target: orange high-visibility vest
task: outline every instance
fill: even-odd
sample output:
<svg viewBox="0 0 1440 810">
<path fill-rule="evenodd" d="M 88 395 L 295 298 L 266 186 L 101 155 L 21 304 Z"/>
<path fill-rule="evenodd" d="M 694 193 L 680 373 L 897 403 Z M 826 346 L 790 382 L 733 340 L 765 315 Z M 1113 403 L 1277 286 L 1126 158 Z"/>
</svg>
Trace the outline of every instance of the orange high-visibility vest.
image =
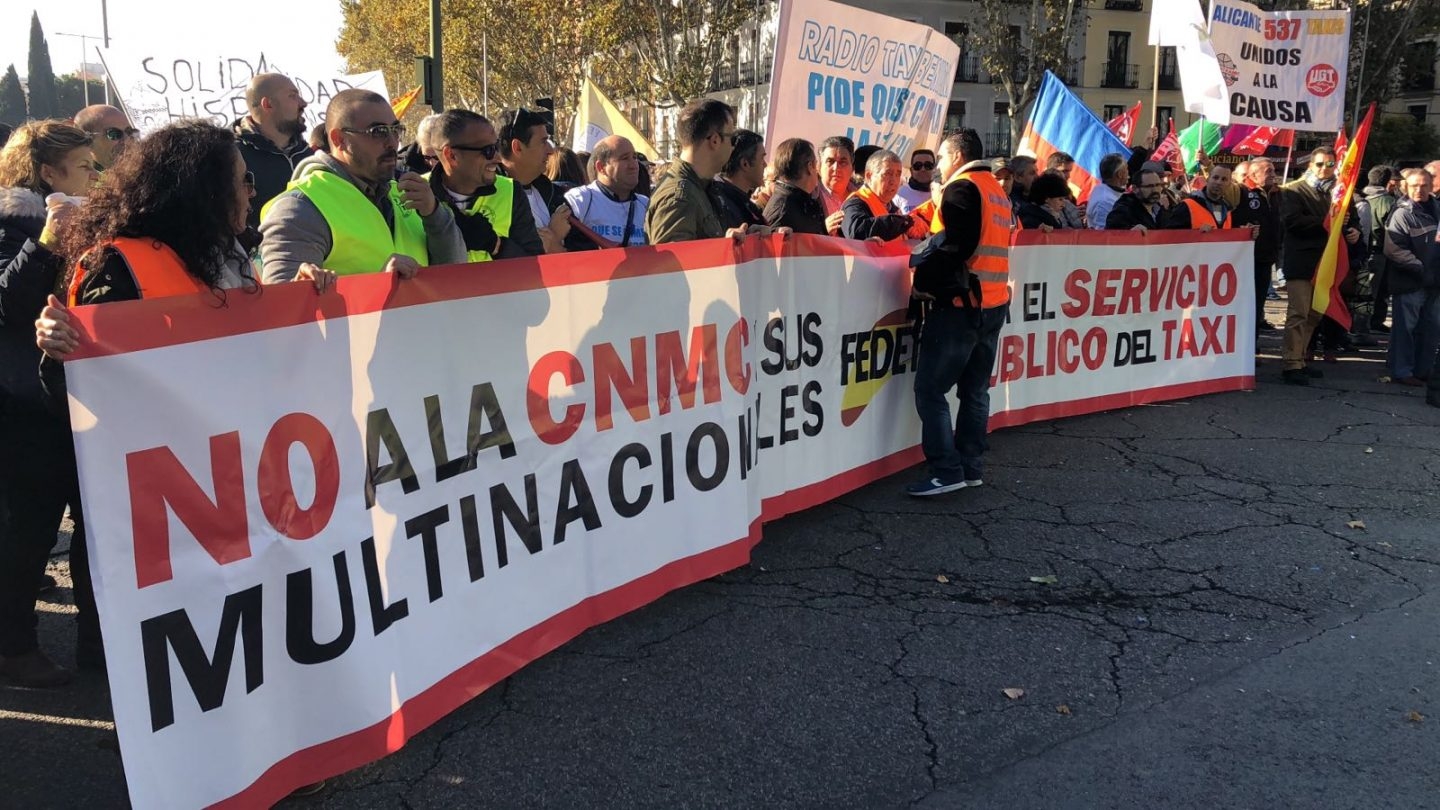
<svg viewBox="0 0 1440 810">
<path fill-rule="evenodd" d="M 990 171 L 971 171 L 959 175 L 946 184 L 967 180 L 974 184 L 980 192 L 982 201 L 980 239 L 975 251 L 965 264 L 967 268 L 979 281 L 982 304 L 986 309 L 1006 304 L 1010 301 L 1009 274 L 1009 249 L 1018 226 L 1012 211 L 1010 198 Z M 931 234 L 937 233 L 944 229 L 942 206 L 936 206 L 930 229 Z"/>
<path fill-rule="evenodd" d="M 205 284 L 188 273 L 183 263 L 171 248 L 157 240 L 146 238 L 118 237 L 109 244 L 125 261 L 139 290 L 141 299 L 147 299 L 204 292 L 209 288 Z M 79 292 L 87 271 L 83 259 L 76 265 L 67 296 L 71 306 L 77 305 Z"/>
<path fill-rule="evenodd" d="M 862 186 L 861 188 L 851 194 L 846 200 L 857 198 L 865 202 L 873 216 L 877 217 L 884 216 L 890 213 L 887 205 L 881 201 L 877 195 L 866 186 Z"/>
<path fill-rule="evenodd" d="M 1209 224 L 1218 229 L 1230 229 L 1232 217 L 1227 215 L 1223 223 L 1217 222 L 1211 209 L 1207 206 L 1201 204 L 1191 197 L 1187 197 L 1184 201 L 1190 211 L 1191 229 L 1198 230 L 1205 224 Z"/>
</svg>

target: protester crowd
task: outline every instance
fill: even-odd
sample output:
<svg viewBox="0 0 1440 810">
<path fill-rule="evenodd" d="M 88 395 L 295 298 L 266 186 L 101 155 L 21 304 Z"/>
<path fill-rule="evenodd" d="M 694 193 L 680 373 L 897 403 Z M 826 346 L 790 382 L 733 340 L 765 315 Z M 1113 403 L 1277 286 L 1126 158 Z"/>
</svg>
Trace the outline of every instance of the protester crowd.
<svg viewBox="0 0 1440 810">
<path fill-rule="evenodd" d="M 249 113 L 228 129 L 194 121 L 171 124 L 140 138 L 121 110 L 97 104 L 68 121 L 37 121 L 18 127 L 0 153 L 0 448 L 0 677 L 25 686 L 61 686 L 71 675 L 39 651 L 34 596 L 53 585 L 44 566 L 67 508 L 75 523 L 71 562 L 78 611 L 77 666 L 103 670 L 104 656 L 85 557 L 84 529 L 65 394 L 64 358 L 79 345 L 68 307 L 191 293 L 214 296 L 258 294 L 265 285 L 300 281 L 325 294 L 337 276 L 386 271 L 410 278 L 427 266 L 714 238 L 796 233 L 875 241 L 914 240 L 915 312 L 923 320 L 914 387 L 929 472 L 909 494 L 934 495 L 982 484 L 989 380 L 1009 298 L 1009 247 L 1016 229 L 1248 229 L 1255 245 L 1256 328 L 1273 331 L 1262 309 L 1278 266 L 1290 301 L 1284 330 L 1283 381 L 1303 386 L 1322 373 L 1311 360 L 1375 343 L 1372 333 L 1390 331 L 1389 373 L 1399 385 L 1429 386 L 1428 403 L 1440 407 L 1440 374 L 1431 377 L 1440 336 L 1439 160 L 1422 169 L 1373 168 L 1343 232 L 1351 256 L 1350 331 L 1311 312 L 1312 283 L 1325 245 L 1337 161 L 1333 149 L 1316 149 L 1300 178 L 1282 185 L 1271 162 L 1261 157 L 1232 168 L 1208 161 L 1197 180 L 1178 174 L 1143 147 L 1101 160 L 1099 182 L 1083 200 L 1071 178 L 1076 161 L 1064 153 L 989 159 L 974 130 L 963 130 L 906 156 L 837 136 L 815 143 L 793 137 L 770 147 L 760 134 L 737 127 L 735 109 L 716 99 L 687 104 L 677 119 L 678 159 L 654 165 L 624 137 L 609 136 L 584 154 L 555 146 L 549 118 L 527 109 L 506 110 L 495 121 L 461 108 L 425 118 L 410 140 L 386 98 L 364 90 L 344 90 L 329 101 L 323 125 L 307 133 L 300 94 L 284 75 L 256 76 L 245 95 Z M 960 413 L 952 420 L 947 394 L 959 392 Z"/>
</svg>

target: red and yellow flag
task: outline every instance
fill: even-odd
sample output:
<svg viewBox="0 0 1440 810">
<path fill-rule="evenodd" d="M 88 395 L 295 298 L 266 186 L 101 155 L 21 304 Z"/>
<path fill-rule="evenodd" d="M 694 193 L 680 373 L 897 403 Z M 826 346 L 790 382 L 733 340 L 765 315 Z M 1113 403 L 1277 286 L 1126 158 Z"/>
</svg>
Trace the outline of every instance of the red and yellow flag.
<svg viewBox="0 0 1440 810">
<path fill-rule="evenodd" d="M 1328 316 L 1348 330 L 1351 326 L 1351 316 L 1340 293 L 1340 286 L 1350 271 L 1347 244 L 1343 238 L 1344 225 L 1353 193 L 1359 179 L 1361 162 L 1372 123 L 1375 107 L 1372 103 L 1352 140 L 1340 155 L 1341 163 L 1338 169 L 1327 223 L 1328 239 L 1315 275 L 1312 310 Z"/>
<path fill-rule="evenodd" d="M 397 119 L 403 119 L 404 115 L 413 104 L 422 90 L 422 86 L 418 86 L 390 102 Z"/>
</svg>

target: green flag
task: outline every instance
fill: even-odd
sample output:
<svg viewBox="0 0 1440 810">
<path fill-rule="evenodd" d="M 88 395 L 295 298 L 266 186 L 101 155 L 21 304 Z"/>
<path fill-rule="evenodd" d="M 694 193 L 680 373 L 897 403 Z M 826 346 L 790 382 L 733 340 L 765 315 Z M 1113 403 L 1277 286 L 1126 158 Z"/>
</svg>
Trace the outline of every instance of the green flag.
<svg viewBox="0 0 1440 810">
<path fill-rule="evenodd" d="M 1202 148 L 1207 155 L 1214 155 L 1218 149 L 1222 139 L 1221 127 L 1203 118 L 1180 132 L 1178 137 L 1179 145 L 1187 174 L 1193 173 L 1198 165 L 1198 153 Z"/>
</svg>

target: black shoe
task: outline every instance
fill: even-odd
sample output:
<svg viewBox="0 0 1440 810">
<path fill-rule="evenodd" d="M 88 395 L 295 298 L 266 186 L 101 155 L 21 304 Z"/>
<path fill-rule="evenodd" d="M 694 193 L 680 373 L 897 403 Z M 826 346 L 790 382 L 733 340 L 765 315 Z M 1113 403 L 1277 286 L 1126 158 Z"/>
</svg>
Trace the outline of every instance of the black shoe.
<svg viewBox="0 0 1440 810">
<path fill-rule="evenodd" d="M 48 574 L 42 574 L 37 584 L 36 592 L 36 596 L 45 594 L 56 589 L 58 584 L 54 577 Z"/>
<path fill-rule="evenodd" d="M 1351 339 L 1354 346 L 1359 347 L 1373 347 L 1379 345 L 1379 341 L 1370 335 L 1362 333 L 1353 334 Z"/>
<path fill-rule="evenodd" d="M 1391 328 L 1389 326 L 1382 324 L 1375 324 L 1371 323 L 1371 331 L 1376 333 L 1387 334 L 1391 333 Z"/>
<path fill-rule="evenodd" d="M 1310 379 L 1320 379 L 1324 377 L 1324 372 L 1317 368 L 1307 366 L 1301 369 Z"/>
<path fill-rule="evenodd" d="M 1306 369 L 1287 369 L 1282 372 L 1282 381 L 1287 384 L 1293 385 L 1306 386 L 1310 385 L 1310 376 L 1306 373 Z"/>
</svg>

